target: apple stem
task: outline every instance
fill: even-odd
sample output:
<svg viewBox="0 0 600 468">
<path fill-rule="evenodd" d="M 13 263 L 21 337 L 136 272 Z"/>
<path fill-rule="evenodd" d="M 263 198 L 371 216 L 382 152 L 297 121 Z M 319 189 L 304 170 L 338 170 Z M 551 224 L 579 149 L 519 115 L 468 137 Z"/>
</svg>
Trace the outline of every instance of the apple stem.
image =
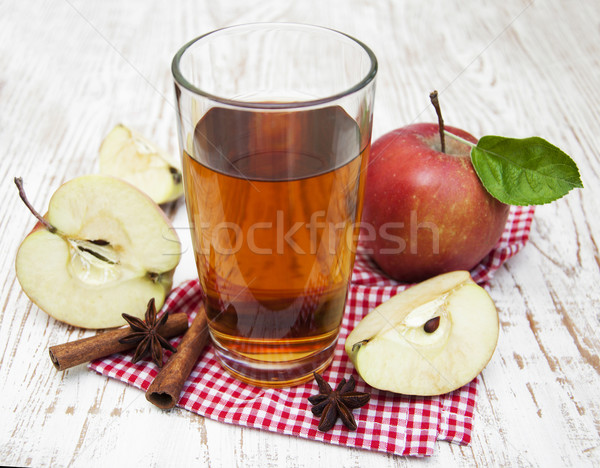
<svg viewBox="0 0 600 468">
<path fill-rule="evenodd" d="M 472 148 L 476 147 L 476 144 L 454 134 L 449 132 L 446 130 L 444 130 L 444 134 L 454 139 L 471 147 Z"/>
<path fill-rule="evenodd" d="M 436 111 L 438 118 L 439 127 L 439 131 L 441 143 L 441 152 L 445 154 L 445 145 L 444 122 L 442 116 L 441 109 L 439 103 L 437 90 L 430 93 L 430 100 Z"/>
<path fill-rule="evenodd" d="M 14 182 L 18 188 L 20 197 L 29 210 L 38 220 L 41 223 L 46 227 L 46 229 L 52 233 L 56 233 L 58 232 L 57 228 L 53 226 L 37 212 L 29 202 L 24 189 L 23 185 L 23 181 L 21 177 L 15 177 Z"/>
</svg>

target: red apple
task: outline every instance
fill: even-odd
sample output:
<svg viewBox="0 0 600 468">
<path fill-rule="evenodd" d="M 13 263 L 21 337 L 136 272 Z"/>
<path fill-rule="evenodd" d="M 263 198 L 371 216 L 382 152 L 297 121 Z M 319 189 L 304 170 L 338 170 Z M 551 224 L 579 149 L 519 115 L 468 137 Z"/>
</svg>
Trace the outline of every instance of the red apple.
<svg viewBox="0 0 600 468">
<path fill-rule="evenodd" d="M 159 308 L 171 288 L 173 273 L 180 259 L 180 243 L 168 219 L 157 204 L 135 187 L 119 179 L 101 175 L 89 175 L 76 178 L 60 186 L 50 200 L 47 214 L 43 217 L 33 209 L 27 200 L 20 179 L 15 179 L 22 199 L 39 221 L 20 246 L 15 259 L 16 275 L 26 295 L 43 310 L 56 319 L 72 325 L 87 328 L 109 328 L 124 324 L 123 312 L 142 318 L 149 299 L 154 298 Z"/>
<path fill-rule="evenodd" d="M 372 259 L 387 274 L 398 281 L 415 282 L 446 272 L 457 270 L 469 270 L 478 264 L 497 243 L 503 231 L 509 211 L 509 206 L 492 197 L 482 185 L 470 161 L 470 146 L 446 137 L 446 152 L 442 154 L 438 124 L 420 123 L 398 129 L 384 135 L 373 144 L 367 175 L 363 217 L 362 241 Z M 446 127 L 447 131 L 474 143 L 478 142 L 473 136 L 457 128 Z"/>
</svg>

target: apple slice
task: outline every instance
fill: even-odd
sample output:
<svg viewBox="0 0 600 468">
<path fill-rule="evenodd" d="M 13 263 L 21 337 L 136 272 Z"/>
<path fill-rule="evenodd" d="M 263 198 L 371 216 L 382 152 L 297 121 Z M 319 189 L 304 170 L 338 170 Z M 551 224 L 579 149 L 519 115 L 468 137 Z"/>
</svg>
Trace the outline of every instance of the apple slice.
<svg viewBox="0 0 600 468">
<path fill-rule="evenodd" d="M 171 158 L 169 154 L 159 149 L 155 145 L 138 133 L 121 124 L 117 124 L 106 137 L 101 145 L 99 152 L 100 168 L 100 173 L 121 178 L 135 186 L 147 194 L 157 203 L 165 203 L 176 199 L 182 195 L 183 190 L 181 169 L 177 161 Z"/>
<path fill-rule="evenodd" d="M 128 183 L 110 176 L 90 175 L 76 178 L 59 187 L 50 200 L 47 215 L 43 218 L 33 210 L 27 201 L 19 181 L 15 179 L 24 201 L 40 221 L 19 247 L 16 259 L 17 277 L 26 295 L 44 311 L 56 319 L 82 328 L 106 328 L 125 324 L 120 314 L 125 313 L 143 318 L 149 299 L 154 297 L 157 309 L 161 307 L 171 287 L 173 272 L 180 259 L 180 242 L 168 219 L 157 205 L 146 195 Z"/>
<path fill-rule="evenodd" d="M 373 387 L 398 393 L 413 395 L 438 395 L 452 391 L 468 383 L 487 365 L 496 347 L 499 332 L 498 315 L 493 301 L 485 290 L 473 282 L 467 271 L 456 271 L 432 278 L 396 295 L 376 308 L 359 323 L 348 337 L 344 347 L 362 378 Z"/>
</svg>

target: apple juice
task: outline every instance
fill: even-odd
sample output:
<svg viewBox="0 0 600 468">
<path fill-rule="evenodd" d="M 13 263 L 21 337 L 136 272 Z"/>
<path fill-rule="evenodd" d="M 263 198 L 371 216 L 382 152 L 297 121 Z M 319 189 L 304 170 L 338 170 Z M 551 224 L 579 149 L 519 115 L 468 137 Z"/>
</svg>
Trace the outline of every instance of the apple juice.
<svg viewBox="0 0 600 468">
<path fill-rule="evenodd" d="M 331 361 L 341 322 L 353 265 L 370 139 L 360 136 L 358 125 L 340 106 L 294 112 L 238 110 L 217 107 L 210 109 L 197 124 L 182 156 L 186 199 L 199 278 L 205 295 L 205 306 L 213 341 L 222 364 L 241 380 L 261 385 L 284 386 L 310 379 L 312 371 L 322 369 Z"/>
</svg>

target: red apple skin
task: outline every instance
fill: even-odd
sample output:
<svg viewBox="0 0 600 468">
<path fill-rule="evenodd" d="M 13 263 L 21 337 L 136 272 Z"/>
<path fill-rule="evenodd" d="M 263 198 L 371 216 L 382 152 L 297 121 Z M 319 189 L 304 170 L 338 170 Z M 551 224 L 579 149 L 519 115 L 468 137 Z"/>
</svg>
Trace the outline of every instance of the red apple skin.
<svg viewBox="0 0 600 468">
<path fill-rule="evenodd" d="M 472 166 L 469 146 L 446 137 L 446 153 L 442 153 L 438 125 L 430 123 L 412 124 L 385 134 L 373 144 L 367 174 L 363 219 L 362 243 L 373 260 L 386 274 L 399 281 L 416 282 L 443 273 L 456 270 L 470 270 L 480 262 L 497 243 L 503 231 L 509 212 L 509 206 L 495 199 L 485 190 Z M 447 126 L 448 131 L 474 143 L 476 139 L 465 131 Z"/>
</svg>

